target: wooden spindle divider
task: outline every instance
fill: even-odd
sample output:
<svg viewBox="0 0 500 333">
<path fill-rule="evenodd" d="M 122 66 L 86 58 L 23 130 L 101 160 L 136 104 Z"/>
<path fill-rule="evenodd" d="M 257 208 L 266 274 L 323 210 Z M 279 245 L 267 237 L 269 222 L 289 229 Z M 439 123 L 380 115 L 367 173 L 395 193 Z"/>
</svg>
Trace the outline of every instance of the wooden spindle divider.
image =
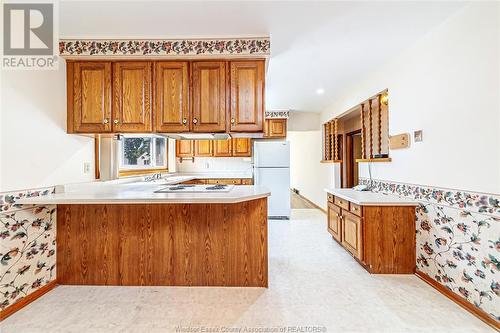
<svg viewBox="0 0 500 333">
<path fill-rule="evenodd" d="M 334 160 L 337 161 L 339 160 L 338 143 L 338 120 L 336 117 L 334 120 L 334 129 L 333 133 L 334 137 Z"/>
<path fill-rule="evenodd" d="M 369 158 L 372 159 L 373 159 L 373 140 L 372 121 L 372 100 L 370 99 L 368 100 L 369 104 L 369 108 L 368 112 L 369 116 L 369 125 L 370 143 L 370 148 L 369 152 L 370 152 Z"/>
<path fill-rule="evenodd" d="M 378 97 L 378 153 L 381 154 L 382 152 L 382 129 L 381 131 L 382 123 L 382 117 L 381 106 L 382 94 L 379 94 Z"/>
<path fill-rule="evenodd" d="M 361 119 L 361 140 L 362 144 L 361 151 L 362 159 L 365 159 L 366 157 L 365 149 L 366 147 L 366 139 L 365 128 L 364 107 L 364 103 L 362 103 L 361 106 L 361 111 L 360 115 Z"/>
</svg>

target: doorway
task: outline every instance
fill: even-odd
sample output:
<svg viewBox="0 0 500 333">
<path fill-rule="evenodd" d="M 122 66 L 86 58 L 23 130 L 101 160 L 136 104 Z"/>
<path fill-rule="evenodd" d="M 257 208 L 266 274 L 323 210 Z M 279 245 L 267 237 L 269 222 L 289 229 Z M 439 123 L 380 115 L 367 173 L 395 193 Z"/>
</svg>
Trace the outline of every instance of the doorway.
<svg viewBox="0 0 500 333">
<path fill-rule="evenodd" d="M 355 161 L 362 158 L 362 149 L 361 130 L 355 130 L 357 131 L 350 132 L 346 134 L 346 174 L 345 187 L 351 188 L 359 184 L 359 163 Z"/>
</svg>

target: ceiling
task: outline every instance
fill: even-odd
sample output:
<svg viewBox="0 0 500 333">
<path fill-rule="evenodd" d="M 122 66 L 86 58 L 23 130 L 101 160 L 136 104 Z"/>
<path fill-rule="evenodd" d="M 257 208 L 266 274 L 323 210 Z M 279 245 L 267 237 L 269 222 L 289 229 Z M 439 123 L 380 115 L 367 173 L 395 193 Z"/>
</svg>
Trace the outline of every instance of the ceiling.
<svg viewBox="0 0 500 333">
<path fill-rule="evenodd" d="M 287 109 L 314 112 L 321 112 L 331 104 L 341 91 L 363 77 L 363 74 L 382 64 L 395 54 L 410 46 L 419 38 L 463 6 L 464 2 L 316 2 L 312 1 L 294 2 L 259 1 L 237 2 L 205 1 L 201 2 L 139 1 L 65 1 L 60 3 L 60 38 L 127 38 L 231 37 L 248 36 L 271 36 L 271 55 L 266 80 L 266 109 Z M 324 94 L 317 94 L 317 89 L 324 89 Z"/>
</svg>

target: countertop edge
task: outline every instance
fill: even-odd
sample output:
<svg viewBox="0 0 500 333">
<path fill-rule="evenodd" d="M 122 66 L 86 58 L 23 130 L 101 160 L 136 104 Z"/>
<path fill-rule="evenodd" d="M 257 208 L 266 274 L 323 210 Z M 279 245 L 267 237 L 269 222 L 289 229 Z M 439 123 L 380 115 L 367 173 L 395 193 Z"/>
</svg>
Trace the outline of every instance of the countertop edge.
<svg viewBox="0 0 500 333">
<path fill-rule="evenodd" d="M 392 196 L 399 199 L 398 200 L 386 202 L 376 201 L 364 201 L 356 199 L 350 196 L 332 189 L 325 188 L 324 191 L 338 197 L 361 206 L 418 206 L 419 204 L 418 202 L 398 197 L 399 196 L 389 195 L 386 196 Z M 372 193 L 380 195 L 386 195 L 384 194 L 375 192 L 365 191 L 368 193 Z M 363 193 L 363 190 L 358 192 Z"/>
</svg>

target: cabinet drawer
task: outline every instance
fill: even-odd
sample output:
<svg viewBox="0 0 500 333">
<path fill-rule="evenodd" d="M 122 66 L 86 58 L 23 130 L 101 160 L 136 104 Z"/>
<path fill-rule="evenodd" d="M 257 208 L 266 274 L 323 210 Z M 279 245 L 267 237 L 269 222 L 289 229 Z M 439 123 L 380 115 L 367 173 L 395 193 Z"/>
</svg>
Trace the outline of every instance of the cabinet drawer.
<svg viewBox="0 0 500 333">
<path fill-rule="evenodd" d="M 242 182 L 241 179 L 209 179 L 208 182 L 208 184 L 218 184 L 235 185 L 241 185 Z"/>
<path fill-rule="evenodd" d="M 335 202 L 334 201 L 334 197 L 333 195 L 329 193 L 328 195 L 327 193 L 327 201 L 331 203 Z"/>
<path fill-rule="evenodd" d="M 241 183 L 244 185 L 253 185 L 253 179 L 251 178 L 245 178 L 241 180 Z"/>
<path fill-rule="evenodd" d="M 360 205 L 355 204 L 351 202 L 350 203 L 350 212 L 358 216 L 362 216 L 362 210 Z"/>
<path fill-rule="evenodd" d="M 341 207 L 342 208 L 346 210 L 349 210 L 349 202 L 346 200 L 342 199 L 338 197 L 334 197 L 334 203 Z"/>
</svg>

